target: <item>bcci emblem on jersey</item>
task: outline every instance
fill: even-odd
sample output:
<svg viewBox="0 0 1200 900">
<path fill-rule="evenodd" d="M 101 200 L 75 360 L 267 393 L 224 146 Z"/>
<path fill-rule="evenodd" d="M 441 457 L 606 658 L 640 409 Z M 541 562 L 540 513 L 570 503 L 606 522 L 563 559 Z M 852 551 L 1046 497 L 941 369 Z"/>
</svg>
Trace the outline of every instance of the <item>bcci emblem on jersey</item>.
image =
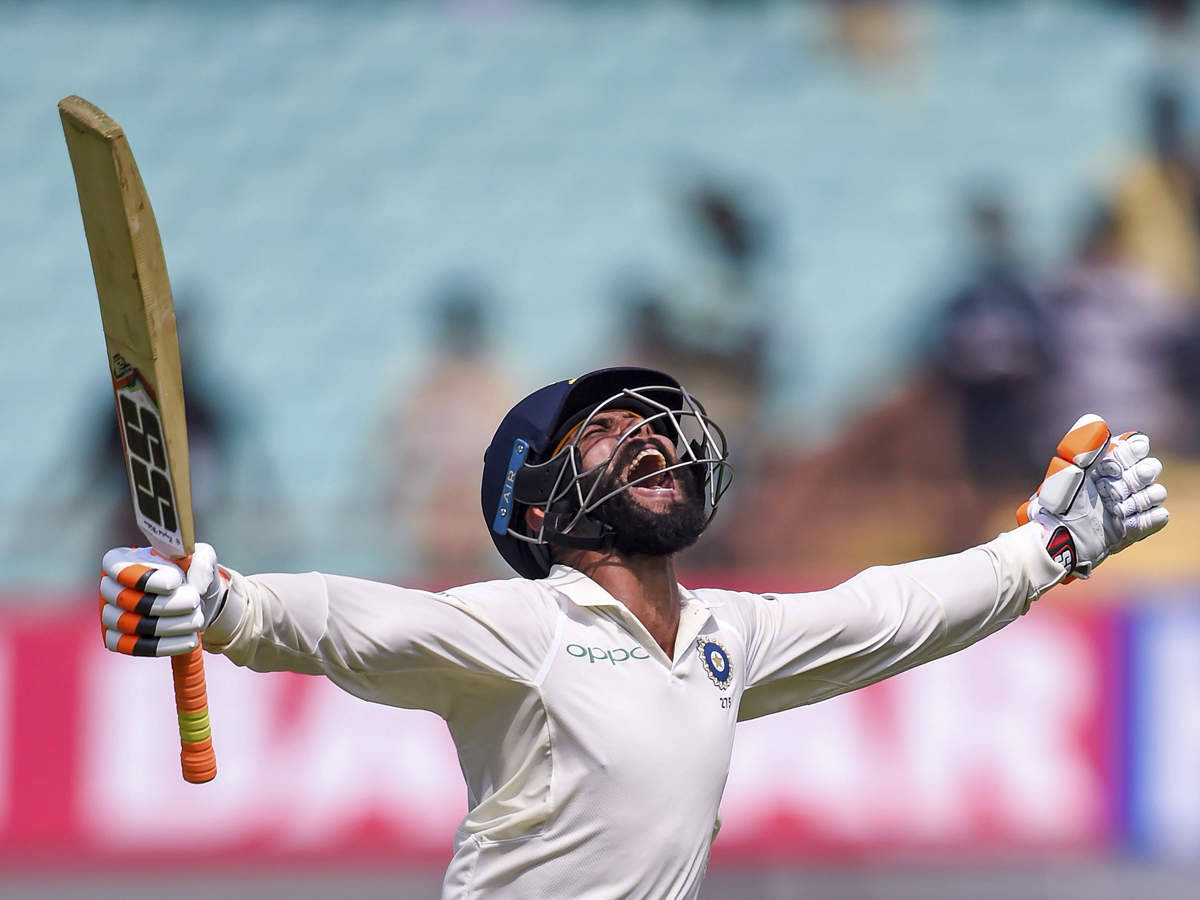
<svg viewBox="0 0 1200 900">
<path fill-rule="evenodd" d="M 719 689 L 726 690 L 732 682 L 732 666 L 727 652 L 724 647 L 712 639 L 701 637 L 697 642 L 697 646 L 704 668 L 710 679 Z"/>
</svg>

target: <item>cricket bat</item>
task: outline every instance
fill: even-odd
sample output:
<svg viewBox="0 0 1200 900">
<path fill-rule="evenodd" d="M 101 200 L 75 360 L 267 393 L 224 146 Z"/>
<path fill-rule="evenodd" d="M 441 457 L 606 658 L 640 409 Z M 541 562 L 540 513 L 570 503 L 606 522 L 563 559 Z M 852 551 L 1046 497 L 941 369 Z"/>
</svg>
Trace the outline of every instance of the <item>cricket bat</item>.
<svg viewBox="0 0 1200 900">
<path fill-rule="evenodd" d="M 98 298 L 134 510 L 139 528 L 154 549 L 185 567 L 195 546 L 184 401 L 176 323 L 165 259 L 154 213 L 122 127 L 97 107 L 78 96 L 68 96 L 58 104 L 76 184 Z M 215 778 L 216 764 L 212 744 L 201 647 L 188 654 L 171 657 L 180 734 L 183 778 L 201 784 Z"/>
</svg>

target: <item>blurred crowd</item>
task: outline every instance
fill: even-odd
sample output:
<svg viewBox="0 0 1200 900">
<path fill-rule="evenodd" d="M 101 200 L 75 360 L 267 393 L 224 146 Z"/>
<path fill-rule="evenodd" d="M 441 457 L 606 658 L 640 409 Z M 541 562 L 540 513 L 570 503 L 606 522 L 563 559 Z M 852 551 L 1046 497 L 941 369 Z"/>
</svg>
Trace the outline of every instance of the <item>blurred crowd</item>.
<svg viewBox="0 0 1200 900">
<path fill-rule="evenodd" d="M 865 560 L 885 562 L 957 550 L 1012 526 L 1015 507 L 1039 483 L 1053 446 L 1082 412 L 1099 412 L 1118 430 L 1134 428 L 1151 434 L 1156 454 L 1173 462 L 1168 482 L 1180 503 L 1196 479 L 1191 461 L 1200 456 L 1200 387 L 1196 362 L 1200 341 L 1200 150 L 1184 85 L 1159 75 L 1143 96 L 1144 146 L 1105 193 L 1086 199 L 1070 250 L 1045 273 L 1030 264 L 1022 252 L 1016 200 L 1000 185 L 980 185 L 965 199 L 962 225 L 973 247 L 960 281 L 946 291 L 923 352 L 913 359 L 908 379 L 880 394 L 880 400 L 825 449 L 798 457 L 778 448 L 743 489 L 729 535 L 731 565 L 772 569 L 794 568 L 798 553 L 850 570 Z M 1175 566 L 1191 558 L 1177 528 L 1174 556 Z"/>
<path fill-rule="evenodd" d="M 1081 201 L 1076 232 L 1063 256 L 1047 267 L 1028 260 L 1022 242 L 1019 199 L 999 180 L 981 180 L 963 197 L 961 230 L 971 238 L 959 281 L 946 287 L 906 378 L 887 386 L 828 443 L 799 445 L 767 417 L 772 355 L 805 353 L 773 339 L 765 284 L 774 222 L 755 208 L 752 197 L 720 179 L 698 179 L 682 197 L 683 216 L 707 284 L 703 297 L 685 296 L 644 272 L 622 279 L 616 292 L 612 363 L 641 364 L 671 371 L 705 403 L 732 438 L 737 471 L 736 485 L 701 549 L 684 563 L 709 569 L 758 572 L 835 571 L 958 550 L 1013 524 L 1013 511 L 1039 482 L 1055 442 L 1082 412 L 1100 412 L 1118 429 L 1137 428 L 1152 435 L 1156 453 L 1173 461 L 1171 486 L 1190 481 L 1189 460 L 1200 456 L 1200 376 L 1193 347 L 1200 348 L 1200 149 L 1187 82 L 1170 67 L 1171 56 L 1193 27 L 1190 2 L 1146 3 L 1147 22 L 1161 38 L 1163 67 L 1150 75 L 1142 93 L 1138 150 L 1110 185 Z M 477 295 L 469 352 L 447 340 L 412 408 L 452 386 L 469 409 L 447 446 L 484 446 L 492 424 L 518 390 L 498 390 L 497 369 L 482 352 L 486 337 L 477 326 L 486 299 Z M 420 525 L 427 571 L 487 571 L 490 548 L 478 525 L 477 497 L 470 483 L 455 502 L 424 489 L 425 503 L 404 506 L 396 521 Z M 873 66 L 890 64 L 906 45 L 903 4 L 867 1 L 836 3 L 837 35 L 850 55 Z M 407 463 L 397 470 L 412 491 L 414 468 Z"/>
<path fill-rule="evenodd" d="M 742 185 L 710 174 L 696 176 L 675 199 L 698 277 L 682 286 L 643 266 L 616 277 L 610 295 L 612 331 L 578 354 L 584 366 L 638 364 L 670 371 L 702 401 L 731 438 L 736 483 L 692 567 L 758 573 L 811 569 L 826 574 L 961 549 L 1011 525 L 1013 509 L 1038 484 L 1056 439 L 1084 412 L 1100 412 L 1118 429 L 1136 428 L 1152 434 L 1156 453 L 1177 462 L 1167 486 L 1187 485 L 1200 448 L 1200 149 L 1191 84 L 1175 62 L 1196 51 L 1196 20 L 1188 0 L 1139 3 L 1162 51 L 1142 90 L 1137 151 L 1111 183 L 1078 203 L 1082 209 L 1070 247 L 1048 266 L 1031 262 L 1022 241 L 1021 198 L 988 172 L 963 197 L 956 233 L 971 238 L 956 283 L 939 287 L 936 310 L 903 378 L 879 386 L 870 402 L 825 441 L 799 443 L 769 414 L 774 364 L 781 355 L 804 356 L 805 347 L 784 344 L 772 328 L 771 257 L 780 223 Z M 395 576 L 463 579 L 503 573 L 479 518 L 479 457 L 501 415 L 532 385 L 517 382 L 494 322 L 503 298 L 496 297 L 485 273 L 463 272 L 429 292 L 429 355 L 385 402 L 371 466 L 373 539 L 403 548 L 410 561 Z M 853 62 L 875 70 L 914 52 L 908 4 L 886 0 L 831 2 L 831 37 Z M 209 396 L 198 380 L 188 394 L 202 470 L 220 471 L 214 459 L 228 442 L 217 389 Z M 115 445 L 107 438 L 107 464 L 119 466 Z"/>
</svg>

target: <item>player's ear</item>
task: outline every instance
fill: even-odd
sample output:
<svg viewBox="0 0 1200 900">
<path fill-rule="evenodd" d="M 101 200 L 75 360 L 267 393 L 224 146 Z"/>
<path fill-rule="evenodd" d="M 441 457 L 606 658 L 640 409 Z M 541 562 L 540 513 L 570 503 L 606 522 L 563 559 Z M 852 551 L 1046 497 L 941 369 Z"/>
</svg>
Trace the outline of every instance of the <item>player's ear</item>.
<svg viewBox="0 0 1200 900">
<path fill-rule="evenodd" d="M 542 507 L 531 506 L 526 508 L 524 515 L 524 520 L 530 535 L 538 535 L 545 517 L 545 511 Z"/>
</svg>

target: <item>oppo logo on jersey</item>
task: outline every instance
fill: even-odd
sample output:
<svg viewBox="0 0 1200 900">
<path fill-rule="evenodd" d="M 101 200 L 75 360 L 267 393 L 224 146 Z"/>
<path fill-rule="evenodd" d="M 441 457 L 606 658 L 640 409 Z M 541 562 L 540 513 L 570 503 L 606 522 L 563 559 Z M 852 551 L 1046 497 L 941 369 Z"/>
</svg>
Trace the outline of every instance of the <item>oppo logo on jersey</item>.
<svg viewBox="0 0 1200 900">
<path fill-rule="evenodd" d="M 648 652 L 643 647 L 635 647 L 628 650 L 620 648 L 606 650 L 599 648 L 587 647 L 577 644 L 568 644 L 565 651 L 570 655 L 577 658 L 588 658 L 590 664 L 604 660 L 609 661 L 612 665 L 632 659 L 638 660 L 650 658 Z"/>
</svg>

